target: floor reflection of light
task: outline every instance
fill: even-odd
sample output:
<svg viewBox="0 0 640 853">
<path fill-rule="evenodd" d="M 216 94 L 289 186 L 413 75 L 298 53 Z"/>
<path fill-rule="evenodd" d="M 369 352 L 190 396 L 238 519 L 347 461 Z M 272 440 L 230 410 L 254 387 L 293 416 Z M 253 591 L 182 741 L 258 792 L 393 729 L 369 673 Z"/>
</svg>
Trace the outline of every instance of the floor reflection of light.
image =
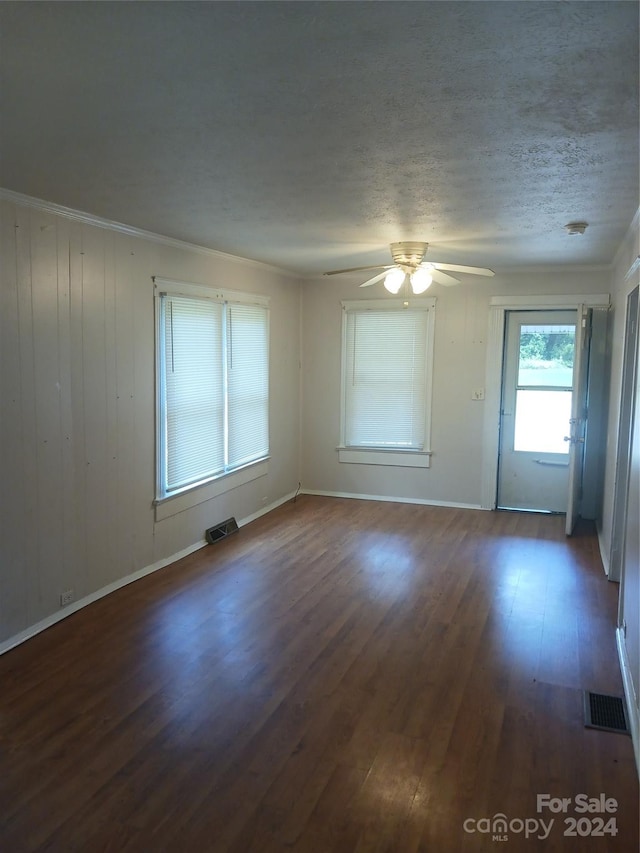
<svg viewBox="0 0 640 853">
<path fill-rule="evenodd" d="M 495 547 L 492 554 L 491 563 L 495 580 L 500 583 L 504 582 L 514 575 L 518 580 L 523 570 L 531 570 L 535 579 L 539 580 L 546 577 L 549 571 L 557 572 L 562 571 L 566 561 L 564 555 L 566 547 L 556 542 L 542 542 L 538 540 L 530 540 L 524 537 L 506 536 L 495 540 Z"/>
<path fill-rule="evenodd" d="M 359 550 L 358 561 L 360 568 L 359 578 L 363 580 L 371 592 L 384 597 L 396 597 L 410 591 L 413 585 L 418 564 L 417 558 L 401 534 L 384 534 L 370 533 L 363 541 Z"/>
<path fill-rule="evenodd" d="M 556 542 L 544 542 L 514 536 L 497 539 L 493 563 L 486 574 L 492 584 L 493 594 L 490 623 L 497 656 L 508 660 L 523 674 L 533 674 L 539 664 L 543 634 L 548 623 L 556 618 L 554 613 L 566 600 L 566 594 L 573 595 L 575 584 L 575 571 L 567 556 L 567 544 Z"/>
<path fill-rule="evenodd" d="M 362 796 L 368 800 L 372 812 L 384 815 L 384 820 L 391 823 L 405 821 L 410 810 L 417 813 L 425 806 L 425 791 L 420 789 L 421 777 L 424 766 L 423 743 L 403 735 L 380 732 L 380 747 L 362 788 Z"/>
<path fill-rule="evenodd" d="M 249 587 L 255 595 L 256 577 L 251 570 L 240 570 L 236 567 L 233 572 L 216 578 L 208 589 L 199 588 L 198 593 L 187 590 L 165 600 L 157 610 L 149 650 L 153 653 L 149 660 L 169 674 L 167 682 L 171 694 L 187 702 L 190 694 L 201 680 L 214 677 L 227 687 L 239 686 L 256 665 L 255 630 L 263 618 L 263 614 L 247 612 L 247 599 Z"/>
</svg>

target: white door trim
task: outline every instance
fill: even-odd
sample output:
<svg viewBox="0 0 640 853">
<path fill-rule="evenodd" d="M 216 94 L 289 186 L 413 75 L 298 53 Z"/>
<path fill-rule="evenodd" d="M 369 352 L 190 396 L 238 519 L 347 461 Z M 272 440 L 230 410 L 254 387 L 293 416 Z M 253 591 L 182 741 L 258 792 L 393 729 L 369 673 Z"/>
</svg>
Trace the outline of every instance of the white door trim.
<svg viewBox="0 0 640 853">
<path fill-rule="evenodd" d="M 527 295 L 505 296 L 494 296 L 490 298 L 490 306 L 503 308 L 505 310 L 539 310 L 564 308 L 569 309 L 576 309 L 578 305 L 583 304 L 588 308 L 605 307 L 610 306 L 610 294 L 595 294 L 583 295 L 555 295 L 533 296 Z"/>
<path fill-rule="evenodd" d="M 637 360 L 639 341 L 638 324 L 640 297 L 638 284 L 627 294 L 625 321 L 625 334 L 623 346 L 622 377 L 618 421 L 618 432 L 610 544 L 608 559 L 608 578 L 612 581 L 620 582 L 622 578 L 622 569 L 624 561 L 624 547 L 627 518 L 628 488 L 630 474 L 632 427 L 635 397 Z"/>
<path fill-rule="evenodd" d="M 606 307 L 610 305 L 610 294 L 577 294 L 579 295 L 513 296 L 493 296 L 490 301 L 486 359 L 485 408 L 483 430 L 483 449 L 481 495 L 481 508 L 488 510 L 496 509 L 499 443 L 500 406 L 505 322 L 506 312 L 512 310 L 539 310 L 564 308 L 576 310 L 583 305 L 587 308 L 594 307 Z"/>
</svg>

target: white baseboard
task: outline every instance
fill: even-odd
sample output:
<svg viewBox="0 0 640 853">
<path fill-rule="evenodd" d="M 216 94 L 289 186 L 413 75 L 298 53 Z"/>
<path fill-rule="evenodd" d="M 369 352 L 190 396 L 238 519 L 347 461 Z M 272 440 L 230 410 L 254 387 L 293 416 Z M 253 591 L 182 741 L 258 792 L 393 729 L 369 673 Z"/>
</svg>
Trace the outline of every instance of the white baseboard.
<svg viewBox="0 0 640 853">
<path fill-rule="evenodd" d="M 113 592 L 190 554 L 206 545 L 206 541 L 202 540 L 170 556 L 119 579 L 65 607 L 61 610 L 50 615 L 0 644 L 0 654 L 4 653 L 71 615 L 81 609 Z"/>
<path fill-rule="evenodd" d="M 407 503 L 412 504 L 477 510 L 484 509 L 480 505 L 452 502 L 440 501 L 417 498 L 413 498 L 393 496 L 374 495 L 307 489 L 303 488 L 301 494 L 343 498 L 387 502 Z"/>
<path fill-rule="evenodd" d="M 237 526 L 242 527 L 251 522 L 268 513 L 291 500 L 295 497 L 296 492 L 294 491 L 264 507 L 239 521 Z"/>
<path fill-rule="evenodd" d="M 163 568 L 206 546 L 207 542 L 203 539 L 171 555 L 115 581 L 50 615 L 19 633 L 0 643 L 0 656 L 24 642 L 90 604 L 121 588 Z M 241 527 L 262 516 L 296 496 L 292 493 L 276 501 L 239 521 L 237 526 Z"/>
<path fill-rule="evenodd" d="M 637 770 L 640 778 L 640 713 L 638 703 L 638 697 L 636 696 L 628 658 L 623 630 L 619 626 L 616 632 L 617 649 L 624 687 L 625 703 L 629 726 L 630 727 Z"/>
</svg>

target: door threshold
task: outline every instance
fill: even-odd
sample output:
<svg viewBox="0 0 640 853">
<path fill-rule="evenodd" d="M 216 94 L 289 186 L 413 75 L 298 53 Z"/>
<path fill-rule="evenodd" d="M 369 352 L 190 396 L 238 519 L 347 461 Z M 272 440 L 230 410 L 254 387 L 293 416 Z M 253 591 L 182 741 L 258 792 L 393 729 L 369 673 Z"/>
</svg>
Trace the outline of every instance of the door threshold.
<svg viewBox="0 0 640 853">
<path fill-rule="evenodd" d="M 495 509 L 499 511 L 504 511 L 528 513 L 533 513 L 551 515 L 565 516 L 566 512 L 546 510 L 544 509 L 524 508 L 520 507 L 498 506 Z"/>
</svg>

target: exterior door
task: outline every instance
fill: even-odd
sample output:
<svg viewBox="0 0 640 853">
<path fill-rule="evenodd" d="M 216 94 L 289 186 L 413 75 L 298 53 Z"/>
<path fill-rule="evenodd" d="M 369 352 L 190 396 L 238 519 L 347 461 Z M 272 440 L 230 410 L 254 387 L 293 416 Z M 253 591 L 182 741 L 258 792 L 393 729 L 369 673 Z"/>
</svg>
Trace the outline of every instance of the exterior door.
<svg viewBox="0 0 640 853">
<path fill-rule="evenodd" d="M 497 504 L 499 508 L 566 513 L 569 491 L 569 467 L 574 448 L 579 445 L 578 424 L 572 422 L 578 405 L 574 397 L 576 338 L 581 338 L 577 311 L 513 311 L 507 313 L 506 320 L 501 412 Z M 577 477 L 579 471 L 574 462 L 573 467 Z"/>
</svg>

